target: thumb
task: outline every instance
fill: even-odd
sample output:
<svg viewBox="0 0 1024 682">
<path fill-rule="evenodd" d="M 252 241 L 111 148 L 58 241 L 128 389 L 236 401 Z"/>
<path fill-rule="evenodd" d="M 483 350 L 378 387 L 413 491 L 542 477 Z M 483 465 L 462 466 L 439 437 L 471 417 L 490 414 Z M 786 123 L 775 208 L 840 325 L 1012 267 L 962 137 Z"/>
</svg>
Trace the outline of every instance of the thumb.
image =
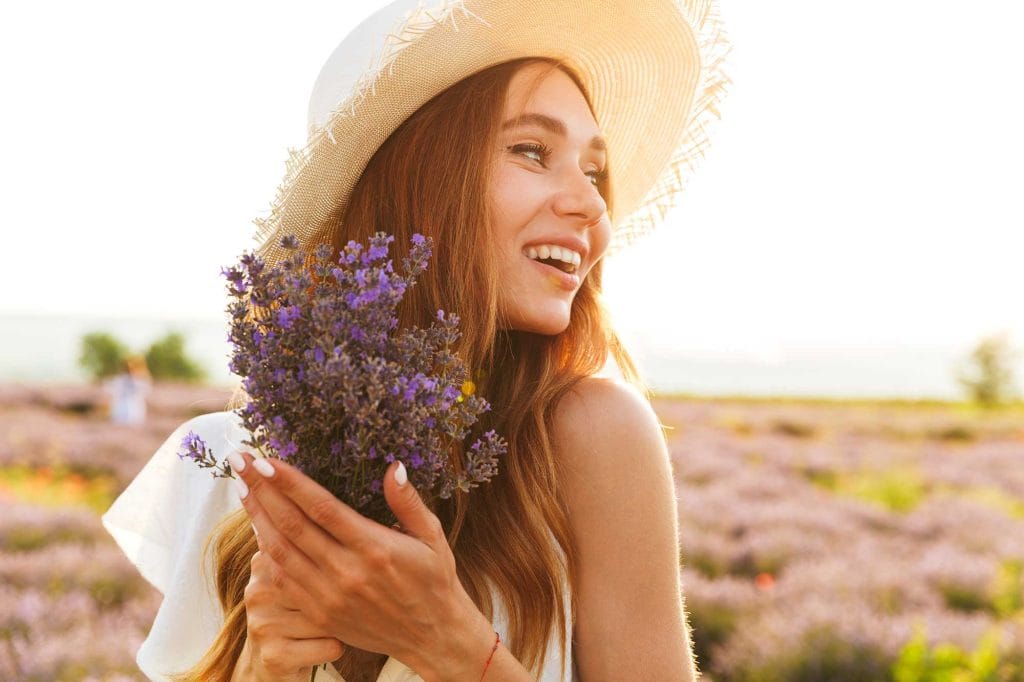
<svg viewBox="0 0 1024 682">
<path fill-rule="evenodd" d="M 426 506 L 412 484 L 408 480 L 407 472 L 403 464 L 396 460 L 385 473 L 383 486 L 385 499 L 397 518 L 405 534 L 414 536 L 432 546 L 441 531 L 441 525 L 438 519 Z"/>
</svg>

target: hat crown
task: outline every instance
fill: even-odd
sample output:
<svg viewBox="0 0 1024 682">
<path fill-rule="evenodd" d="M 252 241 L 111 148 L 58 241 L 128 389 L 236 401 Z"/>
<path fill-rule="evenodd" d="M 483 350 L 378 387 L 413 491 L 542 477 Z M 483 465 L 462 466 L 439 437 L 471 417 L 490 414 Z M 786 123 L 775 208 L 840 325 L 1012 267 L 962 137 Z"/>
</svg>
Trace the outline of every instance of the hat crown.
<svg viewBox="0 0 1024 682">
<path fill-rule="evenodd" d="M 307 124 L 310 135 L 324 128 L 337 108 L 355 91 L 362 80 L 375 77 L 383 66 L 382 58 L 389 46 L 388 37 L 396 35 L 399 29 L 414 12 L 442 13 L 451 10 L 452 0 L 394 0 L 370 15 L 349 32 L 324 63 L 316 80 L 309 101 L 307 116 Z"/>
</svg>

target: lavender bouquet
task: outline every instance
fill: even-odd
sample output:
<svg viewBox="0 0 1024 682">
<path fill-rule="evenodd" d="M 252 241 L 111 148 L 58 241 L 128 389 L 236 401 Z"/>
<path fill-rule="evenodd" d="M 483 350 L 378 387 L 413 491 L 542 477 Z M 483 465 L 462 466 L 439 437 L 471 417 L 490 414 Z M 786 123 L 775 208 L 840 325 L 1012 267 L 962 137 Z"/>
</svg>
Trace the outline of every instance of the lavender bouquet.
<svg viewBox="0 0 1024 682">
<path fill-rule="evenodd" d="M 330 246 L 321 244 L 308 268 L 294 236 L 283 237 L 281 245 L 293 253 L 273 268 L 248 252 L 235 267 L 223 269 L 232 300 L 227 309 L 231 316 L 229 339 L 234 345 L 229 369 L 240 376 L 250 400 L 235 411 L 252 437 L 243 443 L 265 456 L 287 460 L 365 516 L 388 526 L 397 521 L 382 495 L 382 479 L 388 465 L 397 458 L 407 467 L 409 479 L 428 503 L 487 481 L 497 473 L 497 457 L 506 453 L 508 444 L 492 430 L 479 435 L 454 466 L 445 453 L 454 443 L 467 441 L 471 428 L 490 404 L 477 394 L 461 359 L 450 350 L 459 337 L 458 316 L 439 310 L 429 329 L 414 327 L 398 332 L 397 304 L 427 266 L 431 253 L 430 240 L 416 233 L 409 254 L 402 259 L 404 275 L 396 273 L 387 252 L 394 237 L 378 232 L 366 247 L 350 240 L 336 263 Z M 200 437 L 191 431 L 182 441 L 179 456 L 211 470 L 214 476 L 234 476 L 227 461 L 218 462 Z"/>
</svg>

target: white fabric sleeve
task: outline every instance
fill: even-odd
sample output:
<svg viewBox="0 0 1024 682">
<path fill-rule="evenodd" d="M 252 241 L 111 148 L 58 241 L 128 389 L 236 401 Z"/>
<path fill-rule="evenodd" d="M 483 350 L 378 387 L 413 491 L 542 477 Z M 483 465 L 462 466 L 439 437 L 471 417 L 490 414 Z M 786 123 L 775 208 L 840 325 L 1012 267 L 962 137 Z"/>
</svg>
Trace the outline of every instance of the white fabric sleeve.
<svg viewBox="0 0 1024 682">
<path fill-rule="evenodd" d="M 239 450 L 247 434 L 233 412 L 219 412 L 193 418 L 176 429 L 102 517 L 103 525 L 143 576 L 165 595 L 149 633 L 139 650 L 136 659 L 141 671 L 152 680 L 167 681 L 170 674 L 185 671 L 198 661 L 215 639 L 223 623 L 222 611 L 213 586 L 213 565 L 208 556 L 204 577 L 202 551 L 212 528 L 229 513 L 241 506 L 232 482 L 177 456 L 183 437 L 190 431 L 196 432 L 207 444 L 219 462 L 232 450 Z"/>
</svg>

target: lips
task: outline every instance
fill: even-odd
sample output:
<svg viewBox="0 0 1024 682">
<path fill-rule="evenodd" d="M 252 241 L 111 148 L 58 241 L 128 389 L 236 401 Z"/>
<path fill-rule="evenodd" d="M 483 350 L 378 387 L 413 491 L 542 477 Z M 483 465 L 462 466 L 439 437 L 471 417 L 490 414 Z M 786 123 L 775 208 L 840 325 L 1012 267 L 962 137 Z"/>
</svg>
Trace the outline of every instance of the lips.
<svg viewBox="0 0 1024 682">
<path fill-rule="evenodd" d="M 555 267 L 530 258 L 526 256 L 523 256 L 532 266 L 554 286 L 565 291 L 573 292 L 579 288 L 581 281 L 579 275 L 575 273 L 571 274 L 565 272 Z"/>
</svg>

